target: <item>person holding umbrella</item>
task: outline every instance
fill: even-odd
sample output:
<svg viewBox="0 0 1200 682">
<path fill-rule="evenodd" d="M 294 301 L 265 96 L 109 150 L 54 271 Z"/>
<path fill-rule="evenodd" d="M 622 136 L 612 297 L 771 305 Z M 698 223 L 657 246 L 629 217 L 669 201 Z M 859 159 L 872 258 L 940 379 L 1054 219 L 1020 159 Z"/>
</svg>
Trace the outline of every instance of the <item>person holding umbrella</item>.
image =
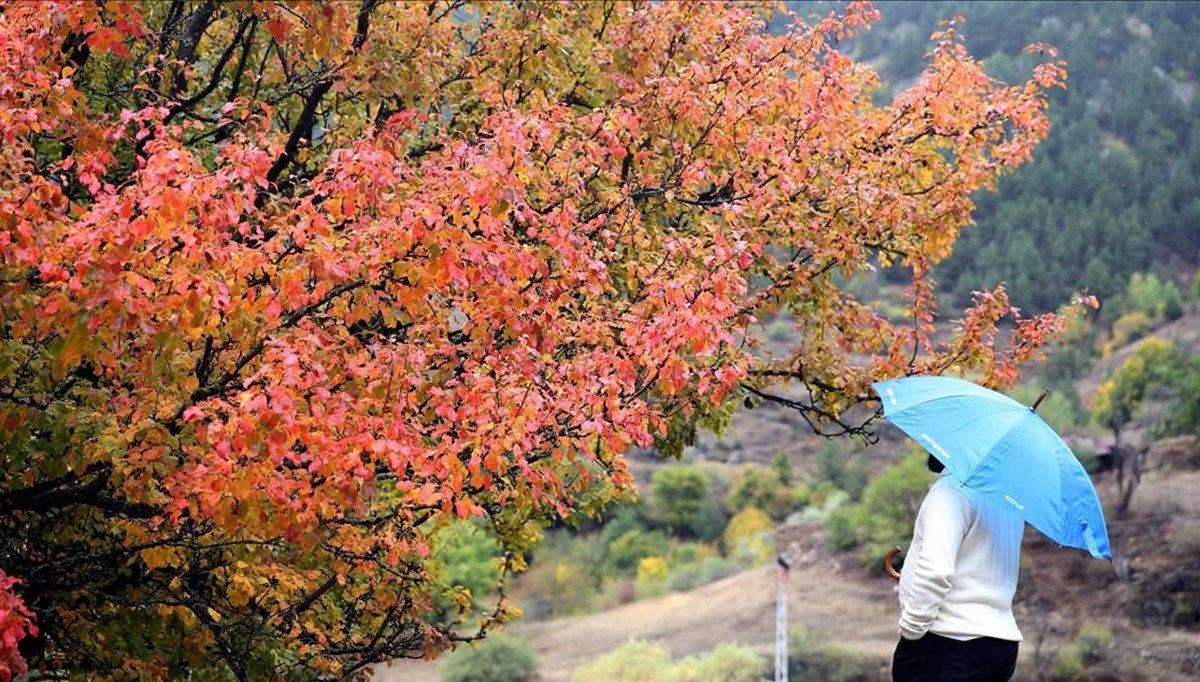
<svg viewBox="0 0 1200 682">
<path fill-rule="evenodd" d="M 1015 671 L 1021 634 L 1011 608 L 1017 585 L 1024 520 L 1002 504 L 957 484 L 933 455 L 928 456 L 930 469 L 940 474 L 922 502 L 898 588 L 901 611 L 899 622 L 900 639 L 893 655 L 892 677 L 895 682 L 950 681 L 1005 682 Z"/>
<path fill-rule="evenodd" d="M 1021 636 L 1011 607 L 1018 579 L 1024 522 L 1028 522 L 1058 544 L 1087 550 L 1094 557 L 1112 559 L 1100 501 L 1085 470 L 1063 440 L 1034 413 L 1041 397 L 1030 407 L 970 382 L 949 377 L 914 376 L 873 384 L 883 403 L 883 416 L 929 451 L 929 466 L 940 475 L 922 501 L 903 573 L 896 573 L 890 562 L 898 547 L 885 556 L 884 568 L 899 581 L 900 637 L 893 658 L 892 674 L 894 682 L 1006 681 L 1014 674 Z"/>
</svg>

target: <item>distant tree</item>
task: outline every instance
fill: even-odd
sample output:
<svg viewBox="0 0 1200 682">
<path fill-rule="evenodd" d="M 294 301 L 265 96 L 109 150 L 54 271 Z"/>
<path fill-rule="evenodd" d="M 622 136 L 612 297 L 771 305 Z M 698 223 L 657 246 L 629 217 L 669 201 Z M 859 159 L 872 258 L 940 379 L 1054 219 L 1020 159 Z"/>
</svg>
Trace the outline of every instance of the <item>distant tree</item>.
<svg viewBox="0 0 1200 682">
<path fill-rule="evenodd" d="M 830 482 L 836 489 L 845 491 L 853 501 L 859 499 L 867 483 L 868 471 L 861 452 L 850 443 L 830 441 L 824 441 L 818 451 L 815 465 L 814 478 L 817 483 Z"/>
<path fill-rule="evenodd" d="M 1200 357 L 1193 357 L 1181 366 L 1179 372 L 1174 376 L 1173 383 L 1176 393 L 1172 408 L 1169 416 L 1171 432 L 1177 434 L 1186 433 L 1200 437 Z"/>
<path fill-rule="evenodd" d="M 772 519 L 781 520 L 793 511 L 792 507 L 793 497 L 789 489 L 781 479 L 778 471 L 774 468 L 766 468 L 755 465 L 749 465 L 739 471 L 725 499 L 725 503 L 731 513 L 737 513 L 749 507 L 754 507 L 767 513 Z"/>
<path fill-rule="evenodd" d="M 1169 37 L 1189 34 L 1200 26 L 1200 7 L 1196 3 L 1094 2 L 1008 2 L 993 0 L 918 2 L 891 0 L 877 4 L 882 16 L 872 30 L 849 38 L 846 50 L 876 63 L 886 91 L 916 77 L 938 21 L 958 15 L 966 19 L 959 27 L 971 48 L 986 56 L 987 73 L 1003 80 L 1019 75 L 1030 57 L 1020 51 L 1029 42 L 1038 41 L 1058 46 L 1072 63 L 1071 88 L 1052 95 L 1055 132 L 1033 163 L 997 184 L 997 194 L 978 197 L 977 228 L 966 232 L 952 256 L 938 266 L 937 275 L 960 296 L 998 279 L 1007 280 L 1012 300 L 1022 306 L 1050 311 L 1062 297 L 1084 286 L 1107 301 L 1123 292 L 1133 272 L 1195 265 L 1200 238 L 1200 137 L 1194 107 L 1184 92 L 1200 60 L 1200 47 L 1193 41 L 1177 45 Z M 822 10 L 819 2 L 789 3 L 805 12 Z"/>
<path fill-rule="evenodd" d="M 622 573 L 632 573 L 643 558 L 654 556 L 664 556 L 668 554 L 670 545 L 668 538 L 658 531 L 649 531 L 638 529 L 631 529 L 618 537 L 608 546 L 607 563 L 615 570 Z"/>
<path fill-rule="evenodd" d="M 655 472 L 651 482 L 651 502 L 656 521 L 673 534 L 686 538 L 712 539 L 718 536 L 724 524 L 713 490 L 712 482 L 709 476 L 701 467 L 693 465 L 677 465 L 662 468 Z"/>
<path fill-rule="evenodd" d="M 835 547 L 862 546 L 861 556 L 865 564 L 878 563 L 885 551 L 893 545 L 905 542 L 911 538 L 915 518 L 921 502 L 933 478 L 926 465 L 928 455 L 922 452 L 910 455 L 886 468 L 866 486 L 861 501 L 851 507 L 836 510 L 827 521 L 835 531 L 830 538 Z"/>
<path fill-rule="evenodd" d="M 1102 343 L 1101 352 L 1102 356 L 1107 357 L 1117 350 L 1140 339 L 1153 329 L 1154 323 L 1150 316 L 1141 311 L 1133 311 L 1122 315 L 1113 322 L 1110 337 Z"/>
<path fill-rule="evenodd" d="M 780 452 L 771 460 L 771 467 L 777 474 L 781 482 L 786 486 L 791 485 L 793 481 L 794 473 L 794 469 L 791 458 L 785 452 Z"/>
<path fill-rule="evenodd" d="M 1182 312 L 1182 295 L 1177 285 L 1170 280 L 1164 281 L 1152 273 L 1134 273 L 1131 277 L 1126 293 L 1127 304 L 1130 310 L 1140 312 L 1154 318 L 1161 318 L 1176 319 Z M 1168 312 L 1176 313 L 1173 318 L 1168 316 Z"/>
<path fill-rule="evenodd" d="M 1142 341 L 1131 356 L 1122 363 L 1100 387 L 1093 400 L 1091 415 L 1095 422 L 1111 430 L 1114 440 L 1111 453 L 1120 493 L 1116 511 L 1120 515 L 1127 513 L 1133 495 L 1141 480 L 1146 455 L 1154 438 L 1162 435 L 1165 424 L 1166 408 L 1180 364 L 1179 351 L 1173 343 L 1152 336 Z M 1137 437 L 1129 438 L 1130 432 L 1135 432 Z"/>
<path fill-rule="evenodd" d="M 726 527 L 723 534 L 723 540 L 727 554 L 734 555 L 741 545 L 749 545 L 751 550 L 750 554 L 770 556 L 771 546 L 769 535 L 774 526 L 772 519 L 764 512 L 754 507 L 747 507 L 732 517 Z"/>
</svg>

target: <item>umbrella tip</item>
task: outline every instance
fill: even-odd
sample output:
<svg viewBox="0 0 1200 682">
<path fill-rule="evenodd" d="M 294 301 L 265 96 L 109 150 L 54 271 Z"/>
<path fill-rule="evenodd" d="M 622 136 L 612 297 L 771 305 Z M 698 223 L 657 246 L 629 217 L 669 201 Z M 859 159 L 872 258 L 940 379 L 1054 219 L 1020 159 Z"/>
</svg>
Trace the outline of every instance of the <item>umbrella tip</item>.
<svg viewBox="0 0 1200 682">
<path fill-rule="evenodd" d="M 1046 388 L 1042 392 L 1032 404 L 1030 409 L 1035 412 L 1040 404 L 1047 396 L 1050 392 L 1050 388 Z"/>
</svg>

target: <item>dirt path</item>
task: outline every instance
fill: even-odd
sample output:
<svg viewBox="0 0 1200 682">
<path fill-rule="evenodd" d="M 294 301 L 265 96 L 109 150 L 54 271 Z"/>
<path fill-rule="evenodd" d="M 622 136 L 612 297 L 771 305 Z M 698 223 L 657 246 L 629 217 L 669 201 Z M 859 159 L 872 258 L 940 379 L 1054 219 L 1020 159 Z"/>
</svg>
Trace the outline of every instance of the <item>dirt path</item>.
<svg viewBox="0 0 1200 682">
<path fill-rule="evenodd" d="M 633 603 L 593 615 L 539 622 L 515 623 L 506 632 L 531 642 L 538 653 L 541 682 L 567 682 L 576 668 L 634 638 L 664 643 L 676 658 L 709 650 L 723 641 L 745 644 L 768 656 L 773 649 L 776 570 L 768 566 L 735 575 L 691 591 Z M 864 581 L 856 574 L 848 579 L 836 564 L 794 567 L 790 574 L 789 611 L 793 631 L 802 628 L 823 631 L 832 641 L 881 659 L 890 655 L 895 641 L 895 605 L 890 583 L 884 579 Z M 381 672 L 378 682 L 438 682 L 437 663 L 403 661 Z"/>
</svg>

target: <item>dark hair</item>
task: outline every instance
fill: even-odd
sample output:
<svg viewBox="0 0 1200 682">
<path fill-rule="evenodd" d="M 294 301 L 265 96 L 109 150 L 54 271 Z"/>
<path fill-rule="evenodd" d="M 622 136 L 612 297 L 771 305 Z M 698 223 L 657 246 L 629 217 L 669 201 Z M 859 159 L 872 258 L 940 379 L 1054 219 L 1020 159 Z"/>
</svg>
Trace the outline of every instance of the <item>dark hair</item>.
<svg viewBox="0 0 1200 682">
<path fill-rule="evenodd" d="M 929 470 L 936 474 L 940 474 L 944 469 L 944 464 L 933 455 L 929 454 L 927 458 L 927 466 Z"/>
</svg>

